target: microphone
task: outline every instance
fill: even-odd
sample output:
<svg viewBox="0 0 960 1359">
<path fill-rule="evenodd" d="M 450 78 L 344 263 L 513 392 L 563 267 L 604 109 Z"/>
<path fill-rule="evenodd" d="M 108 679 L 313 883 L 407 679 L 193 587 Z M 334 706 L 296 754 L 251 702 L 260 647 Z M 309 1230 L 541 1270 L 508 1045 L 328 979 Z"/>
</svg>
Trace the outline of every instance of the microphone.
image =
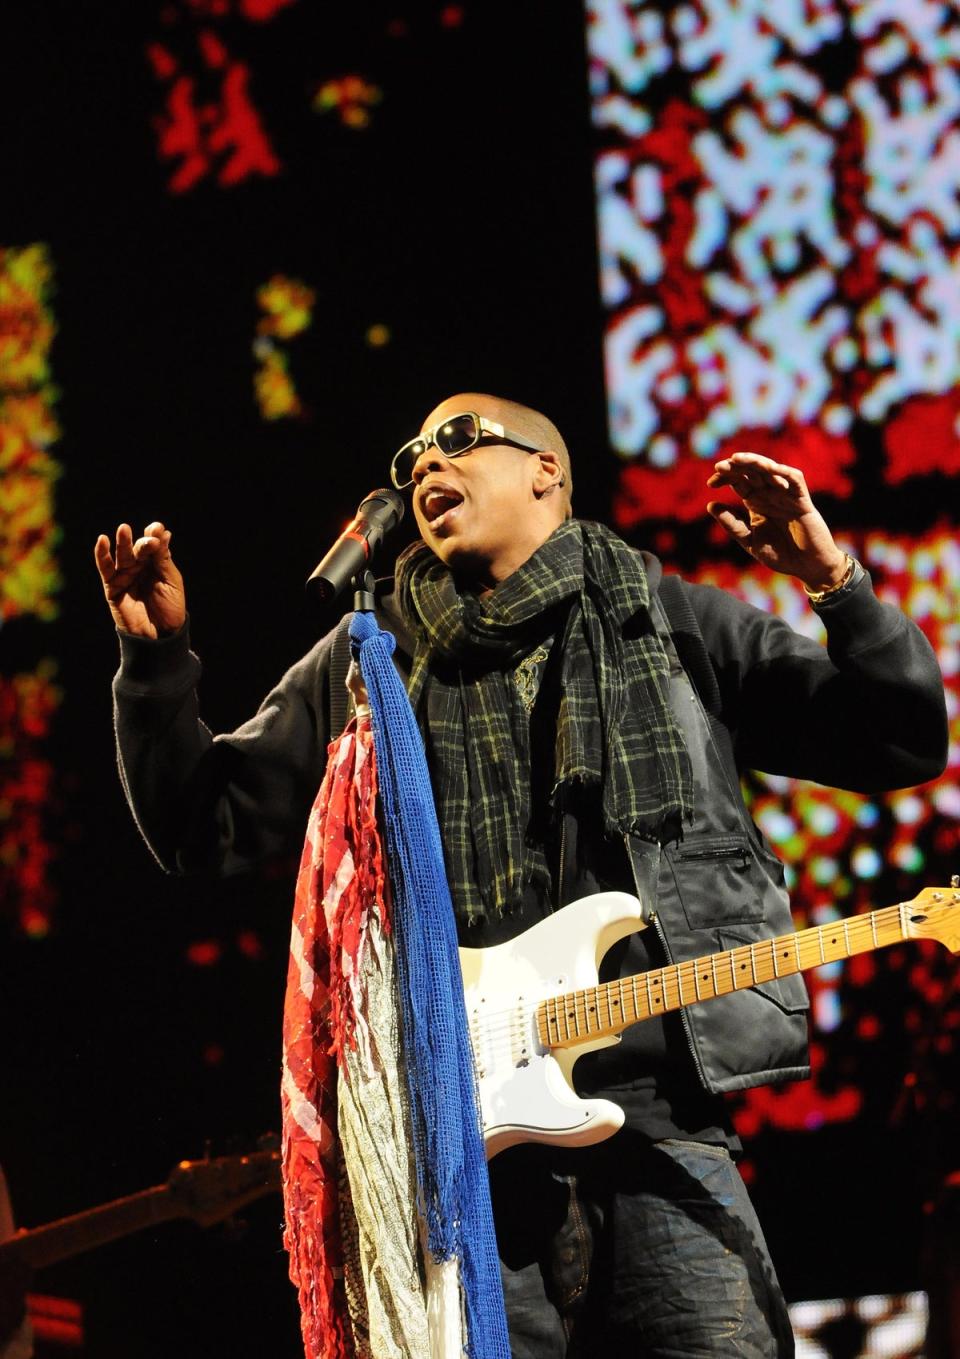
<svg viewBox="0 0 960 1359">
<path fill-rule="evenodd" d="M 398 492 L 388 487 L 372 491 L 361 503 L 352 522 L 347 526 L 307 580 L 305 589 L 320 603 L 325 604 L 336 598 L 354 577 L 360 577 L 366 569 L 385 534 L 399 523 L 405 511 L 404 501 Z"/>
</svg>

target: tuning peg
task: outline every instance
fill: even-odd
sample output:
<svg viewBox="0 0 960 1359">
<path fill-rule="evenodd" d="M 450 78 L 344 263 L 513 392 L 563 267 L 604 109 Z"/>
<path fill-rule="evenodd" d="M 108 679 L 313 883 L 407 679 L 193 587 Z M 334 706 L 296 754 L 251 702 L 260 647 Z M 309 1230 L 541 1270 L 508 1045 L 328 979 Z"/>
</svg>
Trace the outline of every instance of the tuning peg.
<svg viewBox="0 0 960 1359">
<path fill-rule="evenodd" d="M 960 888 L 960 875 L 955 874 L 951 876 L 951 886 L 954 890 Z"/>
</svg>

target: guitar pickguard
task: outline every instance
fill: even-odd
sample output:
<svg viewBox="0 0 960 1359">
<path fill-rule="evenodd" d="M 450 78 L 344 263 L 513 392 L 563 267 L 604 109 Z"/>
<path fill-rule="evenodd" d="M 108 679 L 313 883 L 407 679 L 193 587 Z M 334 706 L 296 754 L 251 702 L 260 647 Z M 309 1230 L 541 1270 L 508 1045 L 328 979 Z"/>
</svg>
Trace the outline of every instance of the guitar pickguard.
<svg viewBox="0 0 960 1359">
<path fill-rule="evenodd" d="M 645 911 L 639 900 L 625 893 L 612 892 L 590 896 L 567 906 L 509 942 L 486 949 L 460 949 L 467 1015 L 477 1071 L 482 1118 L 488 1159 L 515 1142 L 528 1141 L 574 1146 L 591 1144 L 612 1135 L 623 1125 L 623 1111 L 611 1101 L 579 1098 L 572 1084 L 573 1065 L 582 1054 L 618 1042 L 618 1037 L 595 1038 L 568 1048 L 549 1050 L 539 1041 L 534 1016 L 536 1008 L 547 997 L 597 984 L 599 963 L 614 942 L 646 926 Z"/>
</svg>

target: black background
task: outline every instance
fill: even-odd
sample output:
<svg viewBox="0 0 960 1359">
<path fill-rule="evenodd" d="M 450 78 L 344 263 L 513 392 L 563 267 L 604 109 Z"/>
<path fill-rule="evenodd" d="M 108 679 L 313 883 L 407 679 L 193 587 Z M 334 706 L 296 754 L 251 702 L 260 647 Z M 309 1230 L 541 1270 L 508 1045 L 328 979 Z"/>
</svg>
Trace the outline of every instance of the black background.
<svg viewBox="0 0 960 1359">
<path fill-rule="evenodd" d="M 267 24 L 190 16 L 190 5 L 40 3 L 8 13 L 0 65 L 0 245 L 47 242 L 56 269 L 54 371 L 64 435 L 54 451 L 66 469 L 57 491 L 64 587 L 57 623 L 13 622 L 0 637 L 6 673 L 54 655 L 64 693 L 51 750 L 58 772 L 51 822 L 60 899 L 51 936 L 30 942 L 4 924 L 1 1154 L 21 1222 L 31 1226 L 161 1181 L 179 1158 L 244 1149 L 278 1124 L 279 1034 L 292 880 L 285 868 L 232 882 L 171 881 L 153 864 L 128 815 L 114 770 L 109 689 L 117 648 L 90 556 L 97 533 L 163 518 L 187 582 L 195 646 L 204 661 L 203 711 L 214 730 L 236 726 L 327 623 L 308 610 L 301 583 L 368 489 L 385 483 L 390 455 L 438 400 L 457 389 L 491 390 L 548 410 L 575 453 L 578 513 L 604 519 L 617 468 L 606 448 L 583 9 L 569 0 L 482 0 L 451 16 L 440 3 L 334 6 L 299 0 Z M 167 1225 L 44 1272 L 35 1287 L 84 1300 L 89 1354 L 99 1356 L 293 1356 L 299 1352 L 297 1311 L 280 1242 L 281 1206 L 276 1195 L 245 1211 L 243 1223 L 202 1233 L 192 1224 Z M 921 1177 L 916 1138 L 884 1129 L 872 1138 L 837 1128 L 812 1137 L 767 1134 L 753 1147 L 759 1208 L 790 1298 L 915 1287 Z M 281 175 L 222 189 L 210 175 L 185 195 L 170 195 L 153 128 L 165 100 L 144 49 L 160 41 L 203 83 L 196 34 L 206 25 L 251 69 L 251 94 L 284 168 Z M 295 421 L 264 423 L 252 396 L 257 287 L 277 272 L 302 279 L 317 291 L 313 326 L 287 346 L 305 414 Z M 309 109 L 318 83 L 355 70 L 384 91 L 365 131 Z M 217 940 L 223 959 L 208 969 L 189 966 L 185 949 L 196 940 Z M 241 931 L 255 931 L 263 950 L 257 961 L 236 947 Z M 372 349 L 364 338 L 372 323 L 389 326 L 390 343 Z"/>
</svg>

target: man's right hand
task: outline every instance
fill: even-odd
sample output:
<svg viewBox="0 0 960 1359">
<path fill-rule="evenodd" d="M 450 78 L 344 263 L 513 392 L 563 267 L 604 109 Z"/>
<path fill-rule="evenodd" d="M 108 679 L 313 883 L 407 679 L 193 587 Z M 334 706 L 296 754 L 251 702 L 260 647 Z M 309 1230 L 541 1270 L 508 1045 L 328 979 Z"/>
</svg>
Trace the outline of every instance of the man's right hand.
<svg viewBox="0 0 960 1359">
<path fill-rule="evenodd" d="M 118 526 L 114 550 L 107 535 L 100 535 L 95 545 L 94 553 L 108 605 L 117 628 L 128 633 L 153 639 L 178 631 L 187 617 L 182 575 L 174 563 L 169 548 L 171 533 L 158 521 L 147 526 L 142 537 L 134 541 L 131 527 L 125 523 Z"/>
</svg>

